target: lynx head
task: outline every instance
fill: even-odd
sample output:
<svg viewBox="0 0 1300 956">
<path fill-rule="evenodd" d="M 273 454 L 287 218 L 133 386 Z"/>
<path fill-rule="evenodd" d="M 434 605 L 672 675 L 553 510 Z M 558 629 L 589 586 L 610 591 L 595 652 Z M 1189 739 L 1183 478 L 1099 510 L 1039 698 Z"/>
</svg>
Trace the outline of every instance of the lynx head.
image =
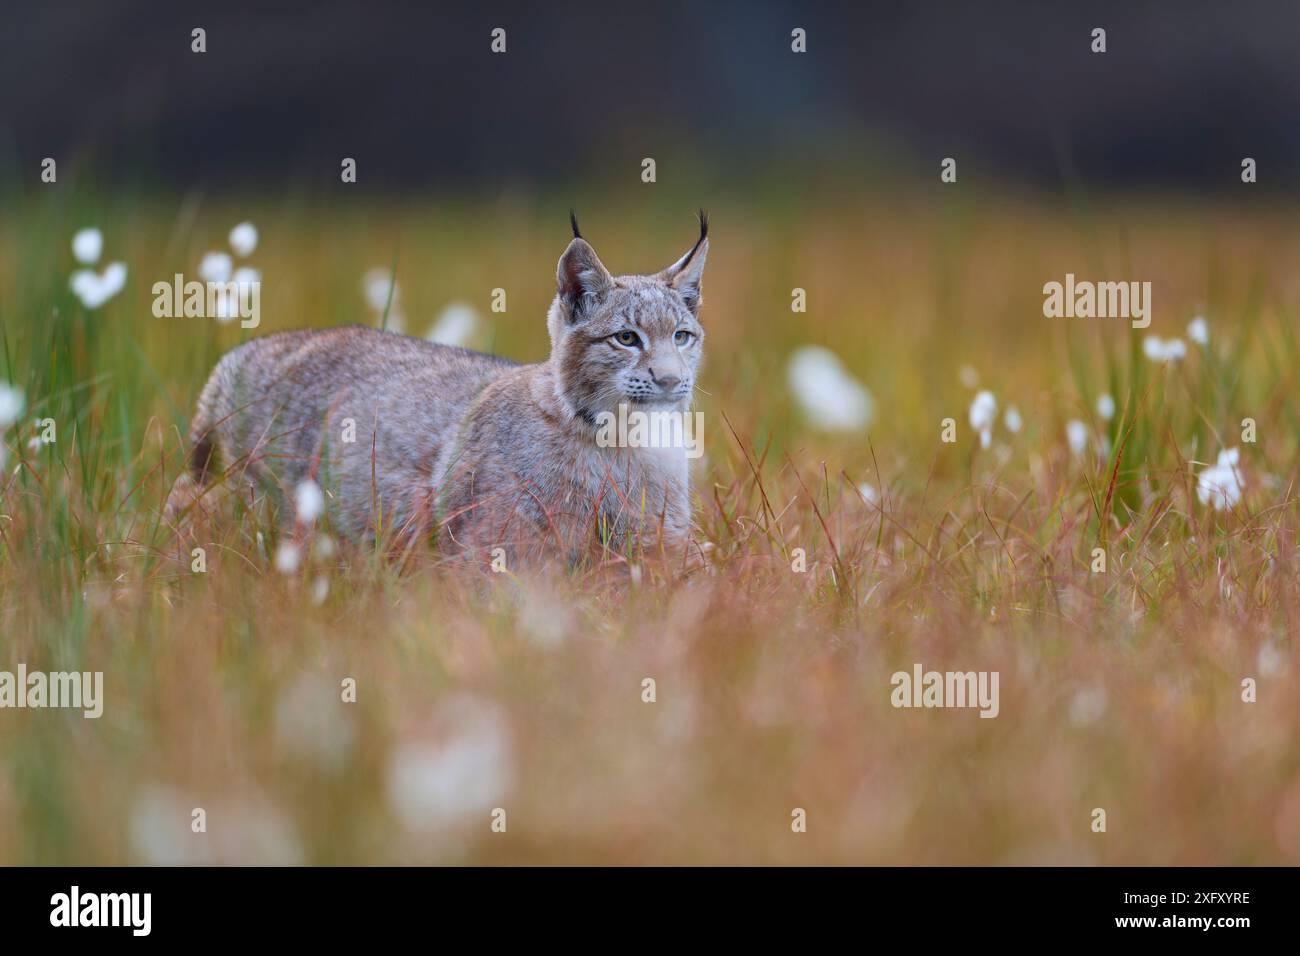
<svg viewBox="0 0 1300 956">
<path fill-rule="evenodd" d="M 700 283 L 708 249 L 708 218 L 700 212 L 700 237 L 689 251 L 666 269 L 653 275 L 612 276 L 598 258 L 594 249 L 579 233 L 576 218 L 571 216 L 574 237 L 557 264 L 557 294 L 548 316 L 553 360 L 562 397 L 574 414 L 591 422 L 600 411 L 615 411 L 622 402 L 632 407 L 684 407 L 689 404 L 702 351 L 703 331 L 698 318 L 701 301 Z"/>
</svg>

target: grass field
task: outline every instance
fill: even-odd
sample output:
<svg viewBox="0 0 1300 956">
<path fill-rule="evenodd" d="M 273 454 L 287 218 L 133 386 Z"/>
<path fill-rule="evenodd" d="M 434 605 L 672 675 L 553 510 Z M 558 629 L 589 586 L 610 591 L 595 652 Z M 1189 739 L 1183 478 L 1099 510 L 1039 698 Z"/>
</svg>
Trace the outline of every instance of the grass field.
<svg viewBox="0 0 1300 956">
<path fill-rule="evenodd" d="M 366 271 L 395 265 L 407 332 L 422 335 L 449 302 L 467 302 L 480 313 L 476 346 L 527 361 L 543 359 L 555 262 L 567 241 L 567 195 L 363 203 L 38 192 L 10 203 L 0 221 L 0 379 L 23 389 L 26 411 L 3 435 L 7 460 L 0 478 L 0 669 L 103 671 L 106 703 L 98 721 L 69 710 L 0 710 L 0 863 L 953 863 L 1300 864 L 1300 695 L 1292 636 L 1300 616 L 1297 538 L 1300 425 L 1300 220 L 1294 207 L 1206 200 L 1073 201 L 1009 194 L 856 196 L 829 188 L 791 200 L 724 195 L 707 203 L 714 228 L 705 287 L 704 456 L 695 475 L 695 538 L 704 562 L 690 571 L 619 560 L 563 578 L 468 573 L 430 550 L 403 564 L 362 545 L 313 546 L 295 574 L 274 568 L 279 532 L 264 510 L 222 514 L 206 533 L 207 572 L 192 574 L 162 516 L 195 398 L 217 356 L 249 334 L 374 319 L 361 292 Z M 152 283 L 191 273 L 241 219 L 255 222 L 262 238 L 248 261 L 263 274 L 261 328 L 151 315 Z M 661 269 L 693 242 L 692 205 L 608 195 L 582 201 L 583 231 L 615 273 Z M 831 349 L 875 399 L 870 427 L 841 433 L 810 428 L 786 380 L 790 354 L 809 343 Z M 1065 277 L 1153 282 L 1154 322 L 1043 317 L 1043 284 Z M 894 708 L 890 674 L 924 668 L 1000 673 L 1000 713 Z M 91 311 L 69 291 L 73 233 L 88 225 L 104 231 L 104 258 L 130 268 L 123 292 Z M 1235 446 L 1243 494 L 1219 511 L 1198 497 L 1198 475 Z M 998 406 L 987 449 L 967 418 L 977 389 L 992 391 Z M 1181 361 L 1155 362 L 1143 353 L 1146 334 L 1185 341 Z M 1207 343 L 1187 338 L 1193 316 L 1206 318 Z M 28 444 L 48 417 L 58 440 Z M 507 290 L 506 312 L 488 311 L 493 288 Z M 807 312 L 791 312 L 793 288 L 807 290 Z M 1257 681 L 1257 701 L 1243 702 L 1243 678 Z M 956 442 L 941 442 L 943 419 L 955 420 Z M 806 811 L 806 833 L 791 830 L 795 807 Z"/>
</svg>

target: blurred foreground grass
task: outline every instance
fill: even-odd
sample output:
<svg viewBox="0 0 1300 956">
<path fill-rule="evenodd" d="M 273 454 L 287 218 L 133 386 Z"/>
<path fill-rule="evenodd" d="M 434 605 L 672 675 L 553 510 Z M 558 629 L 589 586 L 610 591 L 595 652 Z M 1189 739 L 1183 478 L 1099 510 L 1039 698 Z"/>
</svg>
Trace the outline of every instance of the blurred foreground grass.
<svg viewBox="0 0 1300 956">
<path fill-rule="evenodd" d="M 1034 863 L 1300 863 L 1300 700 L 1292 637 L 1300 612 L 1296 542 L 1300 383 L 1297 209 L 1115 200 L 1083 208 L 1013 195 L 938 203 L 904 195 L 848 203 L 829 194 L 800 201 L 729 196 L 710 204 L 713 246 L 706 274 L 705 458 L 696 474 L 696 537 L 707 566 L 687 576 L 652 566 L 552 579 L 466 574 L 425 553 L 405 568 L 348 544 L 288 577 L 273 570 L 276 530 L 264 514 L 226 515 L 210 529 L 208 573 L 190 575 L 160 517 L 194 401 L 216 357 L 246 335 L 372 319 L 360 289 L 367 269 L 395 265 L 407 332 L 422 335 L 448 303 L 465 302 L 480 314 L 474 345 L 524 361 L 543 359 L 555 262 L 567 241 L 567 198 L 527 196 L 327 206 L 291 198 L 208 201 L 106 195 L 18 200 L 0 218 L 0 378 L 24 389 L 28 412 L 4 435 L 8 461 L 0 477 L 0 669 L 103 670 L 107 701 L 99 721 L 68 711 L 0 710 L 0 862 Z M 246 218 L 262 233 L 250 262 L 263 273 L 260 329 L 151 315 L 152 283 L 187 275 Z M 659 270 L 694 241 L 691 207 L 598 196 L 578 208 L 585 233 L 615 273 Z M 789 354 L 807 343 L 830 348 L 875 397 L 875 421 L 859 433 L 821 434 L 804 423 L 785 378 Z M 1144 334 L 1118 319 L 1044 319 L 1042 286 L 1070 272 L 1088 280 L 1152 280 L 1155 322 Z M 1002 712 L 893 709 L 889 676 L 917 662 L 932 670 L 999 670 Z M 92 313 L 69 292 L 72 233 L 91 224 L 104 230 L 104 258 L 129 264 L 126 290 Z M 1197 473 L 1238 446 L 1246 492 L 1234 508 L 1217 512 L 1197 499 Z M 1193 314 L 1206 316 L 1210 340 L 1173 364 L 1144 358 L 1142 336 L 1180 337 Z M 999 401 L 991 447 L 983 449 L 966 419 L 976 386 Z M 35 418 L 55 419 L 57 442 L 29 447 Z M 1081 455 L 1066 442 L 1069 420 L 1087 430 Z M 1244 677 L 1259 681 L 1258 703 L 1241 702 Z M 940 443 L 942 419 L 956 419 L 958 442 Z M 807 810 L 808 833 L 790 832 L 794 807 Z M 1094 807 L 1107 809 L 1108 833 L 1090 831 Z M 1107 550 L 1107 573 L 1089 573 L 1095 547 Z M 207 810 L 207 833 L 190 832 L 194 807 Z M 807 290 L 808 312 L 790 311 L 793 288 Z M 356 679 L 356 703 L 340 701 L 342 679 Z M 488 311 L 495 288 L 506 289 L 507 311 Z M 1013 433 L 1001 417 L 1014 404 L 1024 424 Z M 1102 393 L 1118 407 L 1109 421 L 1095 411 Z M 1258 442 L 1242 443 L 1245 417 L 1256 420 Z M 507 832 L 490 831 L 496 807 L 507 811 Z M 642 702 L 643 679 L 656 680 L 656 703 Z"/>
</svg>

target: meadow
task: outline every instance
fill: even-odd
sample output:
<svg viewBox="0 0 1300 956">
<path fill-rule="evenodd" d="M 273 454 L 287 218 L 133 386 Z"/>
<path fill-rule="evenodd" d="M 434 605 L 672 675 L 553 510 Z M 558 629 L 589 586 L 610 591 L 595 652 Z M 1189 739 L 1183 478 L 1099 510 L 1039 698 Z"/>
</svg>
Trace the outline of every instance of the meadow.
<svg viewBox="0 0 1300 956">
<path fill-rule="evenodd" d="M 1293 637 L 1300 612 L 1297 539 L 1300 424 L 1300 230 L 1294 205 L 1213 198 L 1043 195 L 953 189 L 860 194 L 826 185 L 793 195 L 771 184 L 709 199 L 712 248 L 704 279 L 705 368 L 700 383 L 705 455 L 695 466 L 695 559 L 687 566 L 619 556 L 567 574 L 471 573 L 432 549 L 398 557 L 379 548 L 305 535 L 297 564 L 276 567 L 284 534 L 266 507 L 220 509 L 182 550 L 162 508 L 183 463 L 189 415 L 213 362 L 245 337 L 289 328 L 382 321 L 366 298 L 366 273 L 394 269 L 400 293 L 387 308 L 411 335 L 424 335 L 455 303 L 465 344 L 528 362 L 546 357 L 545 321 L 572 196 L 517 191 L 401 201 L 36 190 L 7 202 L 0 223 L 0 380 L 21 391 L 23 410 L 5 430 L 0 489 L 0 667 L 104 672 L 104 716 L 65 710 L 0 709 L 0 863 L 1225 864 L 1300 863 L 1300 695 Z M 614 273 L 662 269 L 694 242 L 696 195 L 581 194 L 582 230 Z M 261 326 L 152 315 L 153 283 L 192 273 L 240 221 L 255 222 L 259 239 L 245 261 L 262 275 Z M 1043 316 L 1043 285 L 1067 276 L 1152 282 L 1153 323 Z M 891 674 L 924 668 L 1000 673 L 1000 713 L 893 707 Z M 819 346 L 870 396 L 858 422 L 819 422 L 789 377 L 792 355 Z M 122 290 L 92 309 L 71 287 L 74 234 L 92 225 L 103 233 L 101 258 L 128 266 Z M 192 572 L 189 545 L 204 547 L 206 571 Z M 492 289 L 505 289 L 505 312 L 491 312 Z"/>
</svg>

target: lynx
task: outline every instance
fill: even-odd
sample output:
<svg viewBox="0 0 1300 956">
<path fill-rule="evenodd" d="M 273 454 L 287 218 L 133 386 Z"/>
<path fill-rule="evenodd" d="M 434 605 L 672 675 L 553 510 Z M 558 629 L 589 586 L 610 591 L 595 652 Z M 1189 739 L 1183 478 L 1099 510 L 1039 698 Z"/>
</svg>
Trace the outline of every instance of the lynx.
<svg viewBox="0 0 1300 956">
<path fill-rule="evenodd" d="M 688 538 L 691 514 L 687 455 L 683 448 L 606 447 L 596 440 L 600 420 L 625 409 L 686 411 L 691 402 L 702 353 L 701 278 L 708 251 L 708 220 L 701 212 L 699 238 L 685 255 L 657 274 L 612 276 L 570 216 L 574 236 L 557 264 L 557 291 L 546 318 L 552 348 L 548 360 L 530 365 L 360 326 L 280 333 L 249 341 L 222 356 L 202 392 L 191 428 L 190 487 L 173 494 L 173 511 L 187 509 L 221 475 L 241 492 L 270 494 L 285 521 L 292 520 L 293 489 L 311 479 L 325 491 L 327 520 L 337 533 L 361 540 L 389 533 L 402 542 L 426 534 L 443 546 L 477 553 L 569 557 L 593 547 L 666 553 L 682 548 Z"/>
</svg>

